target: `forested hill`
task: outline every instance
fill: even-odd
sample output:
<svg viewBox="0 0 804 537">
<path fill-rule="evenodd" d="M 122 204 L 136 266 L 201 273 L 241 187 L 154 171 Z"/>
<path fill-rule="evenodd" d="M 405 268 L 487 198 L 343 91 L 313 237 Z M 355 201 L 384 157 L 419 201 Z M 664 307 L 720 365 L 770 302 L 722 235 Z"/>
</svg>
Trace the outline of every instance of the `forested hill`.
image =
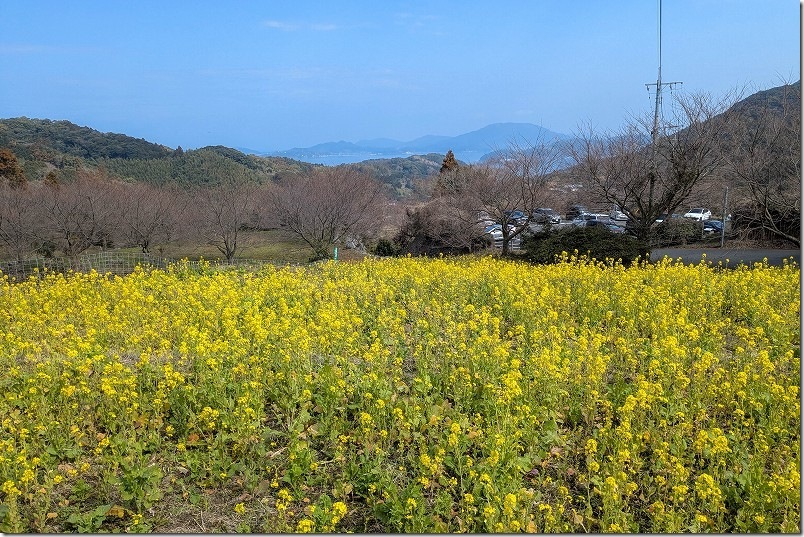
<svg viewBox="0 0 804 537">
<path fill-rule="evenodd" d="M 168 147 L 116 133 L 102 133 L 88 127 L 79 126 L 68 121 L 54 121 L 46 119 L 32 119 L 21 117 L 0 120 L 0 146 L 11 148 L 19 158 L 46 158 L 61 154 L 85 159 L 108 158 L 135 158 L 150 159 L 170 156 L 174 151 Z"/>
<path fill-rule="evenodd" d="M 777 114 L 781 114 L 785 111 L 794 113 L 801 109 L 801 79 L 797 82 L 780 86 L 757 92 L 732 105 L 731 112 L 740 114 L 747 119 L 753 120 L 770 110 Z"/>
<path fill-rule="evenodd" d="M 413 195 L 419 183 L 426 178 L 437 175 L 443 163 L 444 155 L 436 153 L 430 153 L 425 155 L 414 155 L 405 158 L 371 159 L 349 165 L 361 171 L 372 174 L 381 182 L 389 185 L 393 190 L 393 197 L 404 198 Z"/>
<path fill-rule="evenodd" d="M 65 180 L 70 180 L 79 169 L 101 169 L 110 176 L 126 180 L 163 184 L 171 182 L 182 184 L 210 184 L 234 177 L 260 182 L 278 179 L 285 175 L 303 173 L 315 166 L 283 157 L 259 157 L 245 154 L 225 146 L 214 146 L 185 151 L 168 147 L 121 134 L 104 133 L 66 121 L 53 121 L 45 119 L 22 118 L 0 119 L 0 148 L 9 148 L 20 162 L 28 180 L 42 180 L 51 170 Z"/>
<path fill-rule="evenodd" d="M 244 154 L 236 150 L 222 146 L 211 146 L 198 149 L 185 151 L 176 150 L 170 156 L 157 159 L 132 159 L 112 158 L 95 159 L 95 164 L 102 167 L 111 174 L 127 180 L 142 181 L 159 184 L 174 183 L 189 185 L 202 185 L 215 184 L 233 178 L 261 183 L 278 180 L 287 175 L 301 174 L 312 169 L 314 165 L 286 158 L 260 157 Z"/>
</svg>

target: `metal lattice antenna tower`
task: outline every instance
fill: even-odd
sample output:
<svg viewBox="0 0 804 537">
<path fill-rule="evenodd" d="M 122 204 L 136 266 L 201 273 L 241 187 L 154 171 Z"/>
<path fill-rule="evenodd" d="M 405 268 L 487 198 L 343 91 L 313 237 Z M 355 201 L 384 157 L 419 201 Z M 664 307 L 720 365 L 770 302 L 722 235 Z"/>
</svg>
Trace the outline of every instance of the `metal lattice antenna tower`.
<svg viewBox="0 0 804 537">
<path fill-rule="evenodd" d="M 662 11 L 661 4 L 661 0 L 658 0 L 658 75 L 656 83 L 649 83 L 645 85 L 648 90 L 652 86 L 656 86 L 655 95 L 655 106 L 654 117 L 651 135 L 654 145 L 659 133 L 659 121 L 661 109 L 661 94 L 663 87 L 668 86 L 672 89 L 673 86 L 683 84 L 679 81 L 662 83 L 661 78 L 661 15 Z"/>
</svg>

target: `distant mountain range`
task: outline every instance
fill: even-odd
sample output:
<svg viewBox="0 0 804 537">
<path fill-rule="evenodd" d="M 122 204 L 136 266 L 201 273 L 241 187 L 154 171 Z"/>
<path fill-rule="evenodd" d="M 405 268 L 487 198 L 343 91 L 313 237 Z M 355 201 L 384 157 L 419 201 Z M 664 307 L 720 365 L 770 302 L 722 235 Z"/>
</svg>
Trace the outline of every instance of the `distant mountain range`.
<svg viewBox="0 0 804 537">
<path fill-rule="evenodd" d="M 379 180 L 392 188 L 395 196 L 402 198 L 414 192 L 419 181 L 438 173 L 446 152 L 451 149 L 461 163 L 475 163 L 516 142 L 522 145 L 572 141 L 572 137 L 529 123 L 498 123 L 458 136 L 425 136 L 406 142 L 384 138 L 351 142 L 335 142 L 268 153 L 248 149 L 211 146 L 186 151 L 115 133 L 104 133 L 63 120 L 18 118 L 0 119 L 0 148 L 9 148 L 19 160 L 29 181 L 41 181 L 51 170 L 68 179 L 83 168 L 100 169 L 106 174 L 125 180 L 164 184 L 171 183 L 188 185 L 213 184 L 227 177 L 240 176 L 259 182 L 274 181 L 290 176 L 307 173 L 319 164 L 331 165 L 349 163 L 375 175 Z M 738 121 L 753 122 L 771 106 L 772 110 L 790 109 L 800 114 L 800 81 L 758 92 L 733 105 L 728 113 L 736 115 Z"/>
<path fill-rule="evenodd" d="M 471 163 L 481 161 L 485 157 L 508 146 L 511 142 L 526 143 L 550 143 L 572 138 L 567 135 L 551 131 L 543 127 L 529 123 L 495 123 L 474 131 L 456 136 L 443 136 L 431 135 L 423 136 L 407 142 L 385 138 L 379 138 L 354 142 L 343 141 L 322 143 L 310 147 L 268 152 L 259 152 L 239 147 L 242 152 L 265 156 L 274 156 L 285 157 L 306 162 L 330 165 L 359 162 L 372 159 L 405 158 L 414 155 L 422 155 L 434 153 L 444 154 L 450 149 L 460 161 Z"/>
</svg>

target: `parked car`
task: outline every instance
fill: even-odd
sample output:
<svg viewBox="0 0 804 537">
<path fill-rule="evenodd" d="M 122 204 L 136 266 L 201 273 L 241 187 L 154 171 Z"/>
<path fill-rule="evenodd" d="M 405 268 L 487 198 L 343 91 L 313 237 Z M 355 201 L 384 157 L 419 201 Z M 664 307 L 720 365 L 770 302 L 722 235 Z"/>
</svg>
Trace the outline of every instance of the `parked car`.
<svg viewBox="0 0 804 537">
<path fill-rule="evenodd" d="M 588 222 L 593 221 L 598 221 L 602 222 L 611 223 L 611 220 L 608 215 L 602 214 L 588 213 L 584 213 L 577 217 L 572 220 L 571 224 L 577 226 L 582 226 L 587 225 Z"/>
<path fill-rule="evenodd" d="M 503 241 L 502 226 L 499 224 L 494 224 L 486 227 L 485 230 L 486 234 L 491 235 L 492 243 L 495 247 L 500 247 Z M 510 247 L 515 250 L 519 249 L 521 246 L 521 235 L 511 238 Z M 513 232 L 515 230 L 515 226 L 509 224 L 508 226 L 509 232 Z"/>
<path fill-rule="evenodd" d="M 655 221 L 655 223 L 661 223 L 665 220 L 669 218 L 670 219 L 681 218 L 681 215 L 677 213 L 671 213 L 673 214 L 669 215 L 666 213 L 662 213 Z"/>
<path fill-rule="evenodd" d="M 587 214 L 589 212 L 587 208 L 582 205 L 576 204 L 568 207 L 566 212 L 566 216 L 568 220 L 572 220 L 583 214 Z"/>
<path fill-rule="evenodd" d="M 712 214 L 710 210 L 705 208 L 693 208 L 683 215 L 684 218 L 688 218 L 697 220 L 702 221 L 707 220 L 711 218 Z"/>
<path fill-rule="evenodd" d="M 723 230 L 723 222 L 719 220 L 710 220 L 703 221 L 703 233 L 714 233 L 721 234 Z"/>
<path fill-rule="evenodd" d="M 532 222 L 539 224 L 559 224 L 561 220 L 559 213 L 550 208 L 538 208 L 533 211 Z"/>
<path fill-rule="evenodd" d="M 520 225 L 526 222 L 527 220 L 524 213 L 520 210 L 516 210 L 512 211 L 509 211 L 505 213 L 506 218 L 510 221 Z"/>
<path fill-rule="evenodd" d="M 494 240 L 502 240 L 503 236 L 502 231 L 502 226 L 499 224 L 492 224 L 485 227 L 485 233 L 491 235 Z M 510 224 L 509 223 L 508 228 L 509 232 L 513 232 L 516 227 Z"/>
<path fill-rule="evenodd" d="M 607 229 L 613 233 L 619 233 L 617 234 L 625 233 L 625 228 L 617 225 L 609 220 L 605 219 L 589 219 L 578 225 L 585 227 L 602 227 Z"/>
<path fill-rule="evenodd" d="M 619 206 L 615 205 L 609 215 L 612 220 L 619 221 L 627 221 L 628 217 L 621 209 Z"/>
</svg>

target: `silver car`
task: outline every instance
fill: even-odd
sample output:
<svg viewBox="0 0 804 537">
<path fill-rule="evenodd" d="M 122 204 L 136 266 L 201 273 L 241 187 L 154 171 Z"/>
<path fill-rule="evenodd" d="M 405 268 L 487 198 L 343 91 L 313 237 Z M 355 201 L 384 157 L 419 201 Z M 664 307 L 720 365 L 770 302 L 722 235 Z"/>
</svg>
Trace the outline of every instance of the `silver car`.
<svg viewBox="0 0 804 537">
<path fill-rule="evenodd" d="M 550 208 L 538 208 L 533 211 L 532 221 L 535 223 L 540 224 L 552 223 L 550 224 L 559 224 L 561 220 L 559 213 L 554 210 Z"/>
<path fill-rule="evenodd" d="M 624 221 L 628 220 L 628 216 L 623 212 L 619 206 L 615 206 L 610 213 L 609 216 L 612 220 L 619 221 Z"/>
</svg>

